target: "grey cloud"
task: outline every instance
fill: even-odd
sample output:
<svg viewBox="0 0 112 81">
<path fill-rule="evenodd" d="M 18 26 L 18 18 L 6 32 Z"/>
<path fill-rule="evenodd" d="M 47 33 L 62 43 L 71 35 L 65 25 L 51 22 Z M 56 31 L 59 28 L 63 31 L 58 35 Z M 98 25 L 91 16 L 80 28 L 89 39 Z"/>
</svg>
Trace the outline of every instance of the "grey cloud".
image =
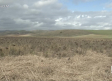
<svg viewBox="0 0 112 81">
<path fill-rule="evenodd" d="M 30 22 L 29 24 L 20 23 L 22 24 L 18 24 L 13 20 L 15 19 L 7 18 L 0 18 L 0 30 L 18 30 L 25 29 L 26 30 L 30 28 L 30 24 L 29 26 Z"/>
<path fill-rule="evenodd" d="M 65 2 L 71 2 L 75 4 L 80 4 L 78 3 L 84 2 L 95 1 L 93 0 L 62 0 Z"/>
<path fill-rule="evenodd" d="M 29 29 L 34 30 L 39 28 L 42 29 L 40 28 L 44 29 L 42 28 L 47 29 L 58 29 L 57 25 L 56 27 L 55 24 L 56 23 L 55 20 L 56 19 L 60 17 L 65 17 L 70 14 L 72 13 L 66 9 L 64 9 L 62 10 L 63 7 L 62 7 L 61 3 L 56 2 L 56 3 L 49 4 L 48 6 L 44 6 L 40 8 L 40 7 L 38 8 L 33 6 L 34 3 L 38 1 L 36 0 L 34 0 L 30 1 L 32 0 L 29 1 L 25 3 L 23 3 L 23 1 L 20 1 L 18 4 L 18 0 L 16 3 L 15 1 L 13 5 L 12 3 L 9 8 L 1 8 L 0 10 L 2 13 L 1 12 L 2 17 L 0 20 L 1 20 L 0 29 L 2 30 L 13 29 L 11 30 L 16 29 L 14 30 L 19 29 L 23 29 L 21 30 L 26 29 L 26 30 Z M 18 23 L 13 20 L 15 20 L 19 19 L 19 18 L 25 21 L 25 20 L 29 20 L 32 21 L 28 24 L 22 23 Z M 30 7 L 28 9 L 24 9 L 23 6 L 25 4 L 26 4 Z M 8 18 L 6 20 L 2 19 L 4 18 Z M 33 4 L 30 4 L 31 3 Z M 9 23 L 11 24 L 8 24 Z M 24 1 L 25 2 L 25 0 Z"/>
<path fill-rule="evenodd" d="M 11 6 L 7 8 L 0 8 L 0 26 L 0 30 L 29 30 L 42 29 L 47 30 L 66 29 L 100 29 L 111 28 L 112 30 L 112 15 L 111 17 L 112 12 L 103 11 L 95 12 L 82 12 L 78 11 L 72 12 L 68 10 L 60 3 L 56 0 L 56 2 L 53 2 L 46 6 L 47 5 L 41 5 L 43 6 L 39 7 L 34 6 L 34 3 L 40 0 L 23 0 L 19 1 L 9 0 L 10 1 L 6 3 L 14 3 L 9 5 Z M 97 16 L 107 16 L 105 17 L 101 17 L 93 18 Z M 24 4 L 28 6 L 27 8 L 24 8 Z M 88 1 L 86 0 L 79 0 L 80 3 L 82 1 Z M 78 0 L 74 0 L 74 1 L 78 1 Z M 2 1 L 4 0 L 0 0 Z M 59 21 L 56 21 L 57 20 Z"/>
<path fill-rule="evenodd" d="M 12 4 L 20 0 L 0 0 L 0 5 L 7 5 Z"/>
</svg>

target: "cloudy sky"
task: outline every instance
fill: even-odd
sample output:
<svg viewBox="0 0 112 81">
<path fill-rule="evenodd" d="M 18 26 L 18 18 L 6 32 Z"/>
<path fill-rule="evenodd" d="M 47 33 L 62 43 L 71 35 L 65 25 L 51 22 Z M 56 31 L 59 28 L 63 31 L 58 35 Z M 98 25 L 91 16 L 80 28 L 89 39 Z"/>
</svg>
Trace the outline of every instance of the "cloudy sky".
<svg viewBox="0 0 112 81">
<path fill-rule="evenodd" d="M 105 30 L 112 29 L 112 0 L 0 0 L 0 30 L 36 30 L 40 29 L 45 30 L 51 30 L 68 29 L 79 29 L 98 30 Z"/>
</svg>

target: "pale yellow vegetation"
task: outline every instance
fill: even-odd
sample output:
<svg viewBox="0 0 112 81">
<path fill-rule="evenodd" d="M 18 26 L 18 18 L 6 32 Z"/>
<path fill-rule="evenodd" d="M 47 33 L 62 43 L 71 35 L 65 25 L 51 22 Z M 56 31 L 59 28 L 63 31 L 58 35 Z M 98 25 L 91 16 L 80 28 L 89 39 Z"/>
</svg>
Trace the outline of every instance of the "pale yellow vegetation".
<svg viewBox="0 0 112 81">
<path fill-rule="evenodd" d="M 111 67 L 112 63 L 112 57 L 109 57 L 105 54 L 88 51 L 85 55 L 76 55 L 72 57 L 62 57 L 61 59 L 57 58 L 53 58 L 51 57 L 47 58 L 40 56 L 35 55 L 31 55 L 15 56 L 17 57 L 12 56 L 8 56 L 0 58 L 0 81 L 112 81 Z"/>
</svg>

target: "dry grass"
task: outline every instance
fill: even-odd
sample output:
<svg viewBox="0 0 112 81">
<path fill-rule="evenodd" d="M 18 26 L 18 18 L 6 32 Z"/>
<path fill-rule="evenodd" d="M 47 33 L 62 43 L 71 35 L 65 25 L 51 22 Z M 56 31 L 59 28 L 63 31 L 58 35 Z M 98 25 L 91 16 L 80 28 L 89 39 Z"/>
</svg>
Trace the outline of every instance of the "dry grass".
<svg viewBox="0 0 112 81">
<path fill-rule="evenodd" d="M 40 54 L 46 57 L 60 57 L 58 58 L 65 57 L 70 57 L 75 55 L 76 54 L 86 54 L 87 50 L 95 51 L 99 53 L 104 53 L 111 57 L 112 57 L 112 40 L 110 39 L 92 39 L 76 38 L 77 39 L 69 38 L 44 38 L 28 37 L 0 37 L 0 56 L 15 55 L 15 56 L 19 55 L 23 55 L 30 54 L 40 55 Z"/>
<path fill-rule="evenodd" d="M 112 58 L 107 56 L 107 55 L 100 53 L 98 53 L 89 51 L 84 55 L 76 55 L 72 57 L 64 57 L 60 59 L 56 58 L 51 58 L 53 57 L 47 58 L 35 55 L 26 55 L 14 57 L 15 56 L 8 56 L 0 58 L 0 81 L 112 81 L 112 75 L 110 69 L 112 62 Z"/>
<path fill-rule="evenodd" d="M 45 38 L 25 37 L 1 37 L 0 40 L 0 81 L 112 81 L 111 67 L 112 65 L 112 40 L 110 39 L 89 39 L 79 38 L 75 39 L 71 38 Z"/>
</svg>

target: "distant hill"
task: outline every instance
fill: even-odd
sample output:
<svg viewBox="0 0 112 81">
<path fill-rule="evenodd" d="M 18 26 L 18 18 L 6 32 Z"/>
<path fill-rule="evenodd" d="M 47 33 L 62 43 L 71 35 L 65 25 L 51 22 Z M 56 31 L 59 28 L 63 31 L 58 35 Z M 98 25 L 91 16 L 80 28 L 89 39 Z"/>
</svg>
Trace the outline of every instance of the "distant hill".
<svg viewBox="0 0 112 81">
<path fill-rule="evenodd" d="M 112 30 L 87 30 L 90 32 L 94 34 L 101 35 L 112 35 Z"/>
<path fill-rule="evenodd" d="M 91 34 L 91 32 L 84 30 L 53 30 L 49 31 L 37 31 L 33 33 L 33 35 L 38 36 L 72 36 L 85 35 Z"/>
<path fill-rule="evenodd" d="M 3 31 L 0 31 L 0 36 L 13 35 L 11 34 L 16 35 L 22 35 L 32 33 L 31 31 L 19 30 L 7 30 Z"/>
<path fill-rule="evenodd" d="M 112 38 L 112 30 L 42 30 L 28 31 L 23 30 L 17 31 L 11 31 L 8 30 L 4 31 L 0 31 L 0 36 L 5 36 L 9 35 L 7 36 L 12 35 L 18 36 L 16 35 L 22 36 L 20 35 L 28 36 L 41 37 L 45 37 L 43 36 L 48 37 L 73 37 L 76 36 L 74 37 L 79 36 L 84 36 L 85 37 L 90 36 L 88 37 L 94 36 L 98 36 L 98 37 L 102 36 L 103 37 L 104 36 Z"/>
</svg>

